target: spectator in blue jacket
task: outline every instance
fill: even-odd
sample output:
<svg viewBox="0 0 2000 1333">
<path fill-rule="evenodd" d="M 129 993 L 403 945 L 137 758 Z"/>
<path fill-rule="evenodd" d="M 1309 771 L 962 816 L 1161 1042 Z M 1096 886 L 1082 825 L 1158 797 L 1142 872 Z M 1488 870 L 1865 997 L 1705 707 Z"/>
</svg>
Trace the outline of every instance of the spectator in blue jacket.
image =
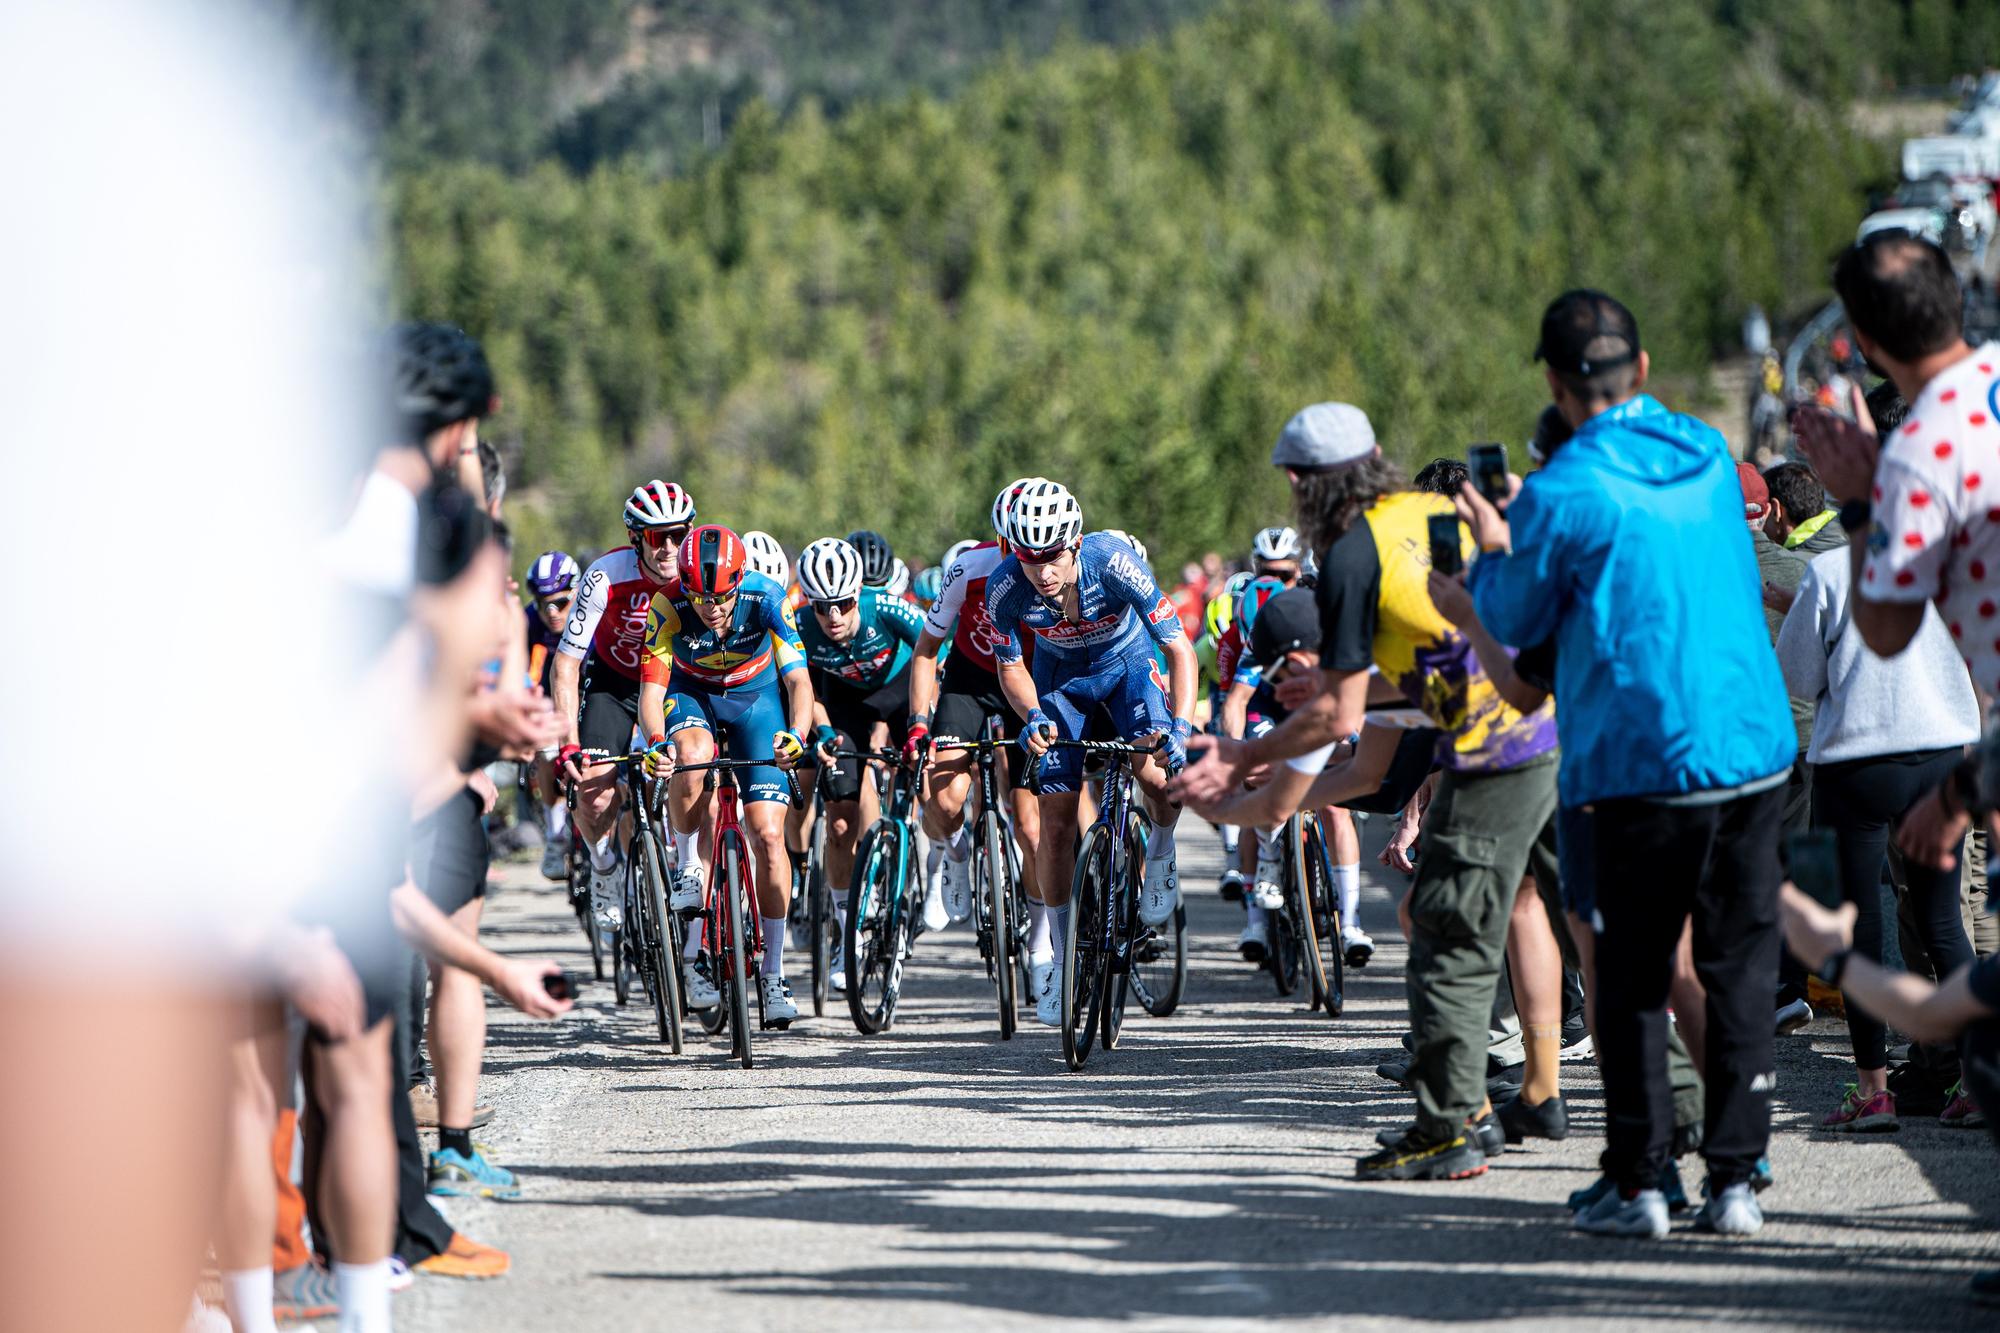
<svg viewBox="0 0 2000 1333">
<path fill-rule="evenodd" d="M 1750 1185 L 1768 1141 L 1773 1039 L 1770 999 L 1777 972 L 1778 833 L 1797 740 L 1764 619 L 1754 555 L 1742 536 L 1745 497 L 1721 434 L 1642 393 L 1649 367 L 1632 313 L 1607 294 L 1582 289 L 1563 294 L 1544 313 L 1538 350 L 1556 406 L 1575 427 L 1575 437 L 1515 494 L 1504 515 L 1465 487 L 1460 502 L 1482 550 L 1469 579 L 1479 617 L 1502 643 L 1525 647 L 1555 636 L 1561 804 L 1596 811 L 1598 1034 L 1607 1112 L 1606 1173 L 1615 1186 L 1575 1216 L 1578 1228 L 1602 1234 L 1665 1237 L 1668 1205 L 1656 1186 L 1669 1155 L 1674 1118 L 1666 1065 L 1668 991 L 1677 943 L 1691 915 L 1697 971 L 1708 993 L 1706 1156 L 1710 1197 L 1699 1224 L 1723 1234 L 1753 1235 L 1763 1220 Z"/>
</svg>

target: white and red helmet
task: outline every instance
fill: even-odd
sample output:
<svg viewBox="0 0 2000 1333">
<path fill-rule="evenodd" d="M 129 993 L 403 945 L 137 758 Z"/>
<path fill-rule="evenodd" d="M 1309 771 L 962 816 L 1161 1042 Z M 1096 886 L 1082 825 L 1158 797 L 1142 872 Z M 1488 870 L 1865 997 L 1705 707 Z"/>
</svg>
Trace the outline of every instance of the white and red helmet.
<svg viewBox="0 0 2000 1333">
<path fill-rule="evenodd" d="M 623 515 L 626 528 L 631 531 L 637 531 L 691 524 L 696 516 L 696 506 L 690 495 L 677 484 L 654 479 L 636 488 L 626 502 Z"/>
</svg>

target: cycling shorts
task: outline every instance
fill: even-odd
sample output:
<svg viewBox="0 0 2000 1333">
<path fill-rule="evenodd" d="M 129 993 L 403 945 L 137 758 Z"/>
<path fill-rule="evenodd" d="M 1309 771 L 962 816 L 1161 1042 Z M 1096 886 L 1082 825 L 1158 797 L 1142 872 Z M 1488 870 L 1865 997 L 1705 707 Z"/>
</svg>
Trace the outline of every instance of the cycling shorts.
<svg viewBox="0 0 2000 1333">
<path fill-rule="evenodd" d="M 1019 737 L 1022 722 L 1007 700 L 996 675 L 961 657 L 954 657 L 947 662 L 940 681 L 939 696 L 933 712 L 931 728 L 935 740 L 969 741 L 983 737 L 987 717 L 998 716 L 1002 719 L 1002 735 L 1010 741 Z"/>
<path fill-rule="evenodd" d="M 620 755 L 630 752 L 637 722 L 638 680 L 602 666 L 593 658 L 586 663 L 582 680 L 578 732 L 580 745 L 585 749 Z"/>
<path fill-rule="evenodd" d="M 1037 660 L 1036 681 L 1042 710 L 1055 722 L 1059 738 L 1070 740 L 1137 740 L 1168 731 L 1174 721 L 1160 674 L 1150 655 L 1120 655 L 1091 673 L 1058 665 L 1044 667 L 1048 654 Z M 1040 763 L 1034 789 L 1043 793 L 1077 792 L 1083 779 L 1083 751 L 1059 747 L 1046 752 Z"/>
<path fill-rule="evenodd" d="M 676 672 L 670 682 L 667 703 L 667 733 L 670 739 L 689 729 L 699 728 L 727 743 L 731 757 L 742 759 L 766 759 L 771 755 L 774 736 L 788 727 L 783 697 L 776 679 L 748 690 L 706 690 Z M 760 802 L 790 803 L 790 784 L 786 773 L 774 763 L 765 762 L 738 773 L 745 804 Z"/>
<path fill-rule="evenodd" d="M 819 700 L 827 712 L 830 724 L 840 735 L 839 748 L 846 749 L 866 748 L 877 722 L 888 724 L 890 745 L 900 748 L 907 736 L 908 708 L 908 673 L 904 670 L 874 691 L 865 693 L 831 683 Z M 844 757 L 836 762 L 827 798 L 834 802 L 857 801 L 861 788 L 861 761 Z M 817 764 L 810 749 L 803 769 Z"/>
</svg>

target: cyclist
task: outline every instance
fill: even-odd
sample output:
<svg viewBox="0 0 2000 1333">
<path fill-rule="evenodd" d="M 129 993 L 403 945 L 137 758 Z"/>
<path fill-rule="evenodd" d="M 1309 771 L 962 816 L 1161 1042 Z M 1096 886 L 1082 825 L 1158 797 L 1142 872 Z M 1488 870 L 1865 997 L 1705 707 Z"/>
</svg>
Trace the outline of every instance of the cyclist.
<svg viewBox="0 0 2000 1333">
<path fill-rule="evenodd" d="M 918 747 L 937 741 L 968 741 L 982 738 L 988 717 L 1001 717 L 1006 740 L 1018 739 L 1020 720 L 999 683 L 992 652 L 999 637 L 987 612 L 985 592 L 989 578 L 1007 553 L 1002 542 L 960 542 L 948 551 L 938 597 L 928 610 L 910 669 L 910 739 Z M 929 774 L 923 808 L 924 829 L 932 847 L 944 853 L 929 865 L 927 896 L 940 898 L 951 920 L 962 920 L 971 913 L 970 874 L 971 845 L 965 831 L 964 808 L 970 794 L 974 761 L 969 751 L 949 750 L 939 755 Z M 1040 819 L 1034 798 L 1024 787 L 1014 786 L 1010 795 L 1015 839 L 1021 851 L 1031 927 L 1027 948 L 1031 968 L 1052 969 L 1051 927 L 1034 872 Z M 1031 478 L 1003 487 L 992 510 L 995 534 L 1004 534 L 1006 506 L 1012 494 Z"/>
<path fill-rule="evenodd" d="M 1185 761 L 1197 675 L 1196 661 L 1175 609 L 1128 544 L 1106 533 L 1083 534 L 1081 507 L 1066 487 L 1040 479 L 1021 487 L 1009 500 L 1006 535 L 1013 549 L 991 575 L 985 590 L 989 615 L 999 636 L 994 655 L 1003 689 L 1024 720 L 1020 741 L 1039 758 L 1040 883 L 1053 915 L 1053 943 L 1059 951 L 1067 932 L 1082 758 L 1076 750 L 1052 748 L 1052 741 L 1109 733 L 1135 742 L 1161 738 L 1163 749 L 1134 763 L 1141 817 L 1150 825 L 1138 916 L 1150 927 L 1165 923 L 1179 902 L 1173 831 L 1178 808 L 1166 795 L 1167 782 Z M 1038 1019 L 1052 1026 L 1061 1022 L 1059 989 L 1051 966 L 1038 979 Z M 1163 683 L 1151 650 L 1155 643 L 1166 653 L 1170 680 Z M 1026 662 L 1018 630 L 1025 630 L 1036 644 L 1032 671 Z"/>
<path fill-rule="evenodd" d="M 582 570 L 568 553 L 553 549 L 538 556 L 530 566 L 526 581 L 533 605 L 524 608 L 529 649 L 528 670 L 533 681 L 552 697 L 551 681 L 556 651 L 572 605 Z M 531 771 L 531 787 L 545 814 L 545 843 L 540 872 L 551 881 L 566 878 L 569 840 L 568 808 L 555 779 L 553 754 L 537 755 Z"/>
<path fill-rule="evenodd" d="M 814 759 L 833 766 L 826 807 L 826 872 L 830 885 L 846 885 L 852 879 L 854 854 L 861 830 L 875 818 L 877 804 L 874 783 L 864 783 L 858 760 L 831 758 L 834 749 L 871 747 L 880 728 L 898 747 L 904 743 L 909 702 L 909 663 L 923 623 L 913 606 L 888 592 L 863 586 L 861 555 L 847 541 L 829 537 L 811 543 L 800 556 L 799 575 L 812 614 L 799 626 L 815 698 Z M 845 937 L 845 897 L 836 893 L 835 902 Z M 844 982 L 843 966 L 837 954 L 831 974 Z"/>
<path fill-rule="evenodd" d="M 890 576 L 883 586 L 883 590 L 891 596 L 914 602 L 912 590 L 912 575 L 907 565 L 898 557 L 892 557 L 892 564 Z"/>
<path fill-rule="evenodd" d="M 790 563 L 781 544 L 771 535 L 760 530 L 751 530 L 742 534 L 748 568 L 773 579 L 782 587 L 788 587 L 791 582 Z"/>
<path fill-rule="evenodd" d="M 1219 593 L 1208 601 L 1204 610 L 1204 634 L 1197 647 L 1201 688 L 1208 701 L 1208 719 L 1203 730 L 1210 734 L 1219 734 L 1225 693 L 1219 679 L 1219 649 L 1234 619 L 1236 603 L 1253 576 L 1247 571 L 1237 571 L 1225 580 Z M 1241 901 L 1244 897 L 1249 850 L 1240 844 L 1238 827 L 1233 824 L 1215 825 L 1222 843 L 1225 868 L 1219 889 L 1224 901 Z"/>
<path fill-rule="evenodd" d="M 748 769 L 743 787 L 743 822 L 757 859 L 756 894 L 765 951 L 759 968 L 765 1023 L 782 1027 L 798 1015 L 782 970 L 792 871 L 784 831 L 790 788 L 784 772 L 799 759 L 815 707 L 796 621 L 786 604 L 784 584 L 748 569 L 744 542 L 727 527 L 707 525 L 689 531 L 678 553 L 678 584 L 654 598 L 648 622 L 638 706 L 642 729 L 648 741 L 647 772 L 671 778 L 674 765 L 704 763 L 715 757 L 717 729 L 725 734 L 737 759 L 770 754 L 773 763 Z M 694 910 L 704 902 L 707 874 L 696 833 L 709 827 L 709 796 L 698 774 L 673 782 L 668 803 L 679 865 L 670 905 L 675 911 Z M 689 1007 L 709 1008 L 719 1001 L 711 964 L 701 952 L 701 932 L 691 931 L 686 945 L 691 962 L 687 983 Z"/>
<path fill-rule="evenodd" d="M 857 552 L 862 564 L 862 582 L 864 586 L 886 590 L 894 576 L 897 560 L 887 539 L 874 530 L 857 530 L 847 534 L 845 541 Z"/>
<path fill-rule="evenodd" d="M 615 766 L 584 762 L 582 749 L 622 754 L 632 741 L 650 610 L 657 594 L 677 592 L 676 549 L 697 515 L 694 500 L 677 484 L 653 479 L 633 490 L 622 516 L 632 543 L 601 556 L 586 572 L 558 648 L 552 675 L 554 701 L 570 732 L 559 753 L 558 766 L 579 788 L 575 820 L 590 855 L 592 909 L 599 928 L 616 929 L 622 922 L 621 857 L 616 836 L 621 797 Z"/>
</svg>

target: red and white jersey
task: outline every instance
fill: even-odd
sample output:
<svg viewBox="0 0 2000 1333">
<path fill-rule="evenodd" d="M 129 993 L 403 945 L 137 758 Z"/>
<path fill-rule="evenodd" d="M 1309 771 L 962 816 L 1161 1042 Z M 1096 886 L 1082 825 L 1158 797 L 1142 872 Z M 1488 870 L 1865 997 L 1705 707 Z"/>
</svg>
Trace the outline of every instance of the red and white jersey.
<svg viewBox="0 0 2000 1333">
<path fill-rule="evenodd" d="M 678 576 L 664 583 L 654 580 L 631 546 L 613 549 L 591 564 L 583 578 L 556 651 L 579 660 L 589 654 L 614 671 L 635 681 L 640 678 L 646 643 L 647 620 L 656 593 L 678 594 Z"/>
<path fill-rule="evenodd" d="M 935 637 L 952 641 L 954 658 L 962 656 L 968 663 L 990 673 L 995 671 L 994 647 L 1006 637 L 996 632 L 988 612 L 985 593 L 987 580 L 1004 556 L 996 542 L 986 542 L 964 552 L 945 569 L 938 596 L 926 613 L 924 628 Z"/>
</svg>

